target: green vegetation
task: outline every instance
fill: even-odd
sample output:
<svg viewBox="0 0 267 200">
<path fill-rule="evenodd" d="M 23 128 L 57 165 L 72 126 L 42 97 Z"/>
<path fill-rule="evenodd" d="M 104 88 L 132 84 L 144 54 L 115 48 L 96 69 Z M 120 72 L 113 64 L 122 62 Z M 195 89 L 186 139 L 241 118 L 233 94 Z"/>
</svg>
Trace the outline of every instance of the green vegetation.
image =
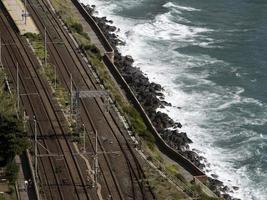
<svg viewBox="0 0 267 200">
<path fill-rule="evenodd" d="M 15 156 L 15 155 L 19 155 L 27 148 L 29 144 L 27 141 L 26 133 L 22 131 L 21 123 L 18 121 L 16 115 L 8 116 L 4 115 L 6 114 L 1 114 L 0 117 L 0 155 L 3 161 L 7 163 L 11 161 L 12 161 Z"/>
<path fill-rule="evenodd" d="M 157 199 L 162 200 L 168 199 L 169 200 L 186 199 L 187 196 L 185 195 L 183 191 L 179 190 L 172 184 L 168 182 L 167 182 L 166 178 L 163 177 L 156 171 L 148 165 L 147 164 L 144 168 L 146 174 L 149 174 L 149 176 L 147 180 L 150 186 L 153 190 L 157 196 Z"/>
<path fill-rule="evenodd" d="M 198 185 L 193 184 L 192 186 L 191 184 L 191 189 L 193 192 L 194 197 L 195 197 L 201 200 L 218 200 L 218 198 L 211 197 L 205 194 L 202 190 L 200 186 Z"/>
<path fill-rule="evenodd" d="M 176 165 L 172 164 L 166 164 L 166 166 L 165 166 L 167 171 L 168 171 L 173 174 L 176 175 L 178 174 L 178 170 Z"/>
<path fill-rule="evenodd" d="M 44 43 L 42 37 L 39 35 L 41 34 L 29 33 L 24 34 L 24 35 L 29 41 L 32 46 L 37 57 L 42 61 L 43 61 L 42 66 L 43 67 L 39 69 L 39 73 L 44 76 L 47 80 L 53 91 L 54 96 L 57 101 L 58 101 L 60 106 L 65 114 L 69 111 L 69 104 L 70 106 L 69 98 L 70 100 L 69 95 L 67 91 L 62 85 L 58 79 L 55 75 L 56 74 L 55 69 L 52 64 L 48 63 L 45 65 L 44 60 L 45 62 L 45 54 Z M 49 55 L 47 53 L 47 60 L 49 59 Z"/>
<path fill-rule="evenodd" d="M 218 198 L 211 197 L 202 192 L 200 198 L 200 200 L 218 200 Z"/>
<path fill-rule="evenodd" d="M 8 116 L 4 114 L 0 114 L 0 150 L 1 164 L 2 166 L 6 166 L 6 170 L 7 176 L 9 183 L 14 184 L 17 178 L 18 171 L 18 167 L 16 164 L 14 159 L 16 155 L 19 155 L 29 147 L 29 143 L 26 136 L 26 133 L 21 130 L 21 125 L 19 121 L 17 120 L 16 115 Z"/>
<path fill-rule="evenodd" d="M 82 25 L 76 22 L 75 22 L 71 24 L 70 27 L 72 31 L 77 33 L 80 34 L 84 33 L 83 30 L 83 29 Z"/>
<path fill-rule="evenodd" d="M 4 70 L 5 69 L 1 69 L 0 74 L 0 81 L 1 85 L 0 94 L 0 109 L 1 107 L 0 114 L 0 160 L 1 166 L 5 166 L 8 180 L 10 184 L 14 184 L 17 178 L 18 168 L 14 160 L 16 155 L 22 154 L 30 145 L 28 141 L 26 133 L 23 130 L 22 122 L 18 120 L 16 113 L 15 100 L 14 96 L 10 92 L 6 90 L 5 82 L 6 76 Z"/>
<path fill-rule="evenodd" d="M 15 162 L 13 159 L 12 161 L 8 162 L 6 168 L 6 174 L 8 179 L 11 184 L 15 184 L 16 180 L 17 180 L 17 176 L 19 171 L 19 167 Z"/>
<path fill-rule="evenodd" d="M 53 0 L 51 1 L 53 5 L 53 6 L 55 9 L 58 15 L 61 16 L 62 19 L 67 19 L 71 21 L 75 21 L 75 22 L 79 21 L 78 18 L 77 16 L 76 18 L 76 15 L 74 11 L 71 7 L 71 5 L 70 7 L 71 1 L 69 0 Z"/>
<path fill-rule="evenodd" d="M 35 51 L 35 52 L 39 59 L 43 61 L 45 58 L 44 43 L 42 42 L 42 38 L 40 34 L 30 33 L 25 33 L 24 36 L 28 39 L 29 39 L 30 42 Z"/>
<path fill-rule="evenodd" d="M 69 95 L 67 91 L 59 81 L 55 75 L 56 72 L 55 71 L 54 67 L 52 67 L 52 65 L 48 63 L 46 67 L 44 67 L 44 70 L 40 70 L 40 74 L 42 74 L 47 80 L 53 91 L 54 96 L 65 113 L 67 113 L 69 109 L 70 102 L 69 98 L 70 99 Z"/>
</svg>

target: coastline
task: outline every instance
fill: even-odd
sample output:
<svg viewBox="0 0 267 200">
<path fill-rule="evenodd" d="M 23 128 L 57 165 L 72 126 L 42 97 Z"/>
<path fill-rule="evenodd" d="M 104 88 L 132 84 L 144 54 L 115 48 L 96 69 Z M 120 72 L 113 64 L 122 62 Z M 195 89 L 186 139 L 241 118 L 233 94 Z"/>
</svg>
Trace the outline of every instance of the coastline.
<svg viewBox="0 0 267 200">
<path fill-rule="evenodd" d="M 187 135 L 186 133 L 178 130 L 183 126 L 180 122 L 176 122 L 173 120 L 166 114 L 157 110 L 166 106 L 172 106 L 167 102 L 166 102 L 163 94 L 164 88 L 160 85 L 149 81 L 148 79 L 139 68 L 133 67 L 134 59 L 130 56 L 122 56 L 117 47 L 118 45 L 122 45 L 125 43 L 119 39 L 115 32 L 120 30 L 118 28 L 112 25 L 112 20 L 107 20 L 106 16 L 100 18 L 94 15 L 95 10 L 95 6 L 89 6 L 84 6 L 88 12 L 94 19 L 105 35 L 113 48 L 115 53 L 114 62 L 118 68 L 122 75 L 133 90 L 136 96 L 145 109 L 154 125 L 162 137 L 169 145 L 187 158 L 191 160 L 196 166 L 203 170 L 206 168 L 204 163 L 208 164 L 205 158 L 199 155 L 195 151 L 190 149 L 189 145 L 193 142 Z M 234 187 L 230 189 L 229 187 L 224 185 L 221 181 L 217 180 L 218 177 L 214 173 L 213 178 L 209 178 L 209 182 L 211 183 L 210 187 L 218 196 L 222 195 L 226 199 L 234 199 L 228 194 L 238 189 L 238 187 Z"/>
</svg>

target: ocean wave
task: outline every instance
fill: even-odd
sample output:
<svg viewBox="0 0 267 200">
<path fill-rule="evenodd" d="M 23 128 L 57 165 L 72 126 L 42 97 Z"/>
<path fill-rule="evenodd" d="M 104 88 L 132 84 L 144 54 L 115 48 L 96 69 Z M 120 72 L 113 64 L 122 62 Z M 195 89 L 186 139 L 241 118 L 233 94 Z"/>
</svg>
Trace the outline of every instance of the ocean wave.
<svg viewBox="0 0 267 200">
<path fill-rule="evenodd" d="M 192 12 L 193 11 L 200 11 L 202 10 L 190 7 L 181 6 L 176 4 L 172 2 L 169 2 L 165 4 L 164 3 L 163 7 L 168 8 L 175 8 L 179 10 Z"/>
<path fill-rule="evenodd" d="M 234 192 L 234 196 L 242 199 L 251 200 L 265 200 L 267 191 L 264 188 L 264 184 L 262 179 L 256 186 L 255 179 L 255 174 L 252 173 L 248 165 L 241 166 L 237 166 L 239 161 L 253 157 L 254 155 L 259 156 L 257 152 L 253 154 L 253 150 L 261 151 L 260 148 L 264 148 L 264 142 L 266 136 L 246 127 L 247 125 L 256 126 L 260 126 L 267 123 L 267 105 L 255 99 L 244 96 L 244 88 L 240 87 L 221 86 L 208 79 L 211 74 L 219 74 L 227 70 L 234 74 L 239 73 L 238 68 L 225 61 L 217 59 L 207 55 L 200 54 L 196 55 L 192 55 L 179 52 L 180 48 L 195 45 L 207 48 L 212 47 L 215 41 L 211 36 L 213 32 L 217 32 L 218 30 L 179 23 L 173 19 L 175 17 L 170 9 L 167 12 L 156 15 L 154 19 L 140 20 L 122 17 L 114 14 L 114 10 L 124 6 L 115 1 L 109 1 L 89 0 L 91 1 L 82 0 L 85 2 L 98 5 L 99 15 L 109 16 L 114 21 L 114 25 L 119 27 L 122 30 L 118 33 L 122 39 L 126 41 L 126 45 L 119 48 L 122 53 L 131 55 L 135 61 L 135 66 L 140 68 L 147 75 L 149 79 L 162 85 L 165 89 L 164 93 L 167 101 L 174 106 L 159 110 L 167 113 L 174 119 L 182 123 L 183 125 L 182 131 L 186 131 L 194 143 L 190 147 L 195 149 L 209 161 L 210 166 L 207 170 L 208 174 L 217 174 L 220 180 L 224 181 L 228 186 L 240 186 L 239 190 Z M 203 11 L 190 7 L 184 7 L 170 2 L 163 5 L 164 7 L 186 12 Z M 259 165 L 257 173 L 266 177 Z M 182 22 L 184 16 L 178 16 Z M 253 147 L 256 143 L 260 146 L 257 148 Z"/>
<path fill-rule="evenodd" d="M 154 20 L 148 21 L 138 21 L 135 25 L 134 27 L 127 31 L 128 37 L 129 40 L 129 35 L 132 36 L 138 36 L 142 40 L 145 38 L 151 40 L 156 40 L 160 41 L 165 40 L 174 41 L 178 41 L 188 43 L 193 42 L 196 40 L 193 38 L 201 37 L 200 33 L 201 34 L 205 32 L 209 32 L 213 31 L 210 29 L 199 27 L 195 27 L 189 26 L 182 24 L 178 24 L 170 20 L 172 14 L 168 12 L 161 15 L 156 16 Z M 209 44 L 213 43 L 209 40 Z"/>
</svg>

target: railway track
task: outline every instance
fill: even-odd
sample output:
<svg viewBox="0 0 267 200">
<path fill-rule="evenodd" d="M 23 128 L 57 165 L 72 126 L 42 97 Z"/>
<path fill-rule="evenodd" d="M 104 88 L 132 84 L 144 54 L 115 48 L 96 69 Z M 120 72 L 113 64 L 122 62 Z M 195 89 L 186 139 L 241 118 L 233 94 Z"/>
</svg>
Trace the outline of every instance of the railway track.
<svg viewBox="0 0 267 200">
<path fill-rule="evenodd" d="M 138 172 L 139 177 L 138 178 L 134 172 L 133 174 L 134 170 L 131 164 L 129 157 L 126 152 L 122 146 L 121 142 L 120 141 L 116 135 L 114 129 L 109 121 L 110 121 L 105 115 L 105 114 L 101 108 L 99 104 L 98 103 L 99 109 L 102 113 L 105 118 L 107 123 L 109 123 L 109 127 L 113 130 L 113 133 L 115 137 L 118 142 L 119 146 L 120 146 L 125 157 L 127 162 L 128 167 L 133 171 L 131 171 L 129 170 L 130 175 L 132 173 L 137 181 L 139 183 L 139 181 L 142 177 L 141 178 L 140 173 L 144 178 L 144 175 L 141 166 L 139 165 L 139 161 L 137 160 L 135 155 L 132 150 L 132 149 L 129 145 L 129 143 L 126 138 L 124 134 L 118 128 L 118 132 L 119 132 L 122 134 L 118 136 L 123 136 L 123 139 L 125 139 L 128 149 L 126 149 L 130 151 L 131 155 L 135 161 L 135 164 L 137 164 Z M 143 189 L 144 188 L 142 184 L 138 184 L 141 189 L 142 195 L 145 196 Z M 88 111 L 87 114 L 87 115 L 90 120 L 92 127 L 93 125 L 92 120 Z M 96 89 L 98 88 L 94 85 L 93 84 L 94 89 Z M 131 181 L 133 179 L 132 175 L 131 177 Z M 119 126 L 115 126 L 116 129 Z M 114 119 L 113 117 L 114 122 L 116 122 Z M 43 0 L 41 1 L 45 2 Z M 133 194 L 134 196 L 134 191 Z M 53 14 L 52 12 L 51 14 Z M 140 199 L 139 197 L 138 199 Z M 133 188 L 134 190 L 134 187 Z"/>
<path fill-rule="evenodd" d="M 52 93 L 47 84 L 39 75 L 37 71 L 38 62 L 32 53 L 30 49 L 25 47 L 26 40 L 21 39 L 17 33 L 13 32 L 4 15 L 1 14 L 0 19 L 0 25 L 3 38 L 4 43 L 14 45 L 6 45 L 3 49 L 3 63 L 8 69 L 14 83 L 16 82 L 16 64 L 18 61 L 20 70 L 19 79 L 21 87 L 20 91 L 25 94 L 39 94 L 37 95 L 23 95 L 21 98 L 23 106 L 32 120 L 35 115 L 37 122 L 37 128 L 39 135 L 39 142 L 46 148 L 55 154 L 62 155 L 61 159 L 56 159 L 52 157 L 39 157 L 38 159 L 40 164 L 38 170 L 41 171 L 40 176 L 40 182 L 41 182 L 47 199 L 97 199 L 90 196 L 84 180 L 83 179 L 79 165 L 66 135 L 66 127 L 63 126 L 65 120 L 62 112 L 58 112 L 59 109 L 56 103 L 52 101 Z M 34 129 L 34 124 L 31 122 L 29 126 L 30 131 L 33 135 Z M 39 154 L 45 154 L 47 153 L 44 148 L 38 148 Z M 60 167 L 60 172 L 57 171 Z"/>
<path fill-rule="evenodd" d="M 105 112 L 105 108 L 102 99 L 98 98 L 94 99 L 81 99 L 82 113 L 81 111 L 82 120 L 88 131 L 99 132 L 100 137 L 105 138 L 112 143 L 105 144 L 101 139 L 98 139 L 98 143 L 105 152 L 116 151 L 120 151 L 122 155 L 115 157 L 110 154 L 103 154 L 102 159 L 100 159 L 101 174 L 103 174 L 105 184 L 113 199 L 125 199 L 129 197 L 133 199 L 150 199 L 154 198 L 152 191 L 147 188 L 144 181 L 145 177 L 141 166 L 127 135 L 123 132 L 114 116 L 115 112 Z M 100 86 L 92 75 L 92 72 L 81 54 L 79 54 L 78 50 L 70 35 L 63 26 L 49 7 L 47 1 L 41 0 L 29 0 L 29 11 L 41 33 L 44 33 L 45 26 L 47 31 L 48 49 L 50 62 L 57 66 L 57 70 L 60 78 L 67 90 L 70 90 L 70 84 L 69 79 L 71 73 L 74 81 L 74 88 L 81 90 L 96 90 L 100 89 Z M 51 42 L 56 41 L 54 40 L 61 41 L 66 45 L 58 45 Z M 107 186 L 112 182 L 108 182 L 112 177 L 114 187 Z M 94 149 L 93 143 L 88 140 L 88 144 Z M 105 169 L 108 165 L 109 173 Z M 115 187 L 118 191 L 113 191 Z M 114 198 L 115 195 L 120 198 Z M 88 136 L 89 139 L 93 136 Z"/>
</svg>

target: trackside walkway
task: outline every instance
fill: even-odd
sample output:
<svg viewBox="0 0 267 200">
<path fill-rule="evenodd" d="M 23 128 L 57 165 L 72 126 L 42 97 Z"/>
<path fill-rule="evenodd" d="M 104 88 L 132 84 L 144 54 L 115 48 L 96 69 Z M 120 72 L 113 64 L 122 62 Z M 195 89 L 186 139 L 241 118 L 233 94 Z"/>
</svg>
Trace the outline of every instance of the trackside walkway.
<svg viewBox="0 0 267 200">
<path fill-rule="evenodd" d="M 2 0 L 3 3 L 6 8 L 10 14 L 16 24 L 22 35 L 28 32 L 34 33 L 38 34 L 39 32 L 33 21 L 31 17 L 29 16 L 27 11 L 25 12 L 25 7 L 21 0 Z M 26 21 L 25 18 L 25 14 L 26 12 Z M 27 5 L 26 6 L 27 8 Z"/>
</svg>

